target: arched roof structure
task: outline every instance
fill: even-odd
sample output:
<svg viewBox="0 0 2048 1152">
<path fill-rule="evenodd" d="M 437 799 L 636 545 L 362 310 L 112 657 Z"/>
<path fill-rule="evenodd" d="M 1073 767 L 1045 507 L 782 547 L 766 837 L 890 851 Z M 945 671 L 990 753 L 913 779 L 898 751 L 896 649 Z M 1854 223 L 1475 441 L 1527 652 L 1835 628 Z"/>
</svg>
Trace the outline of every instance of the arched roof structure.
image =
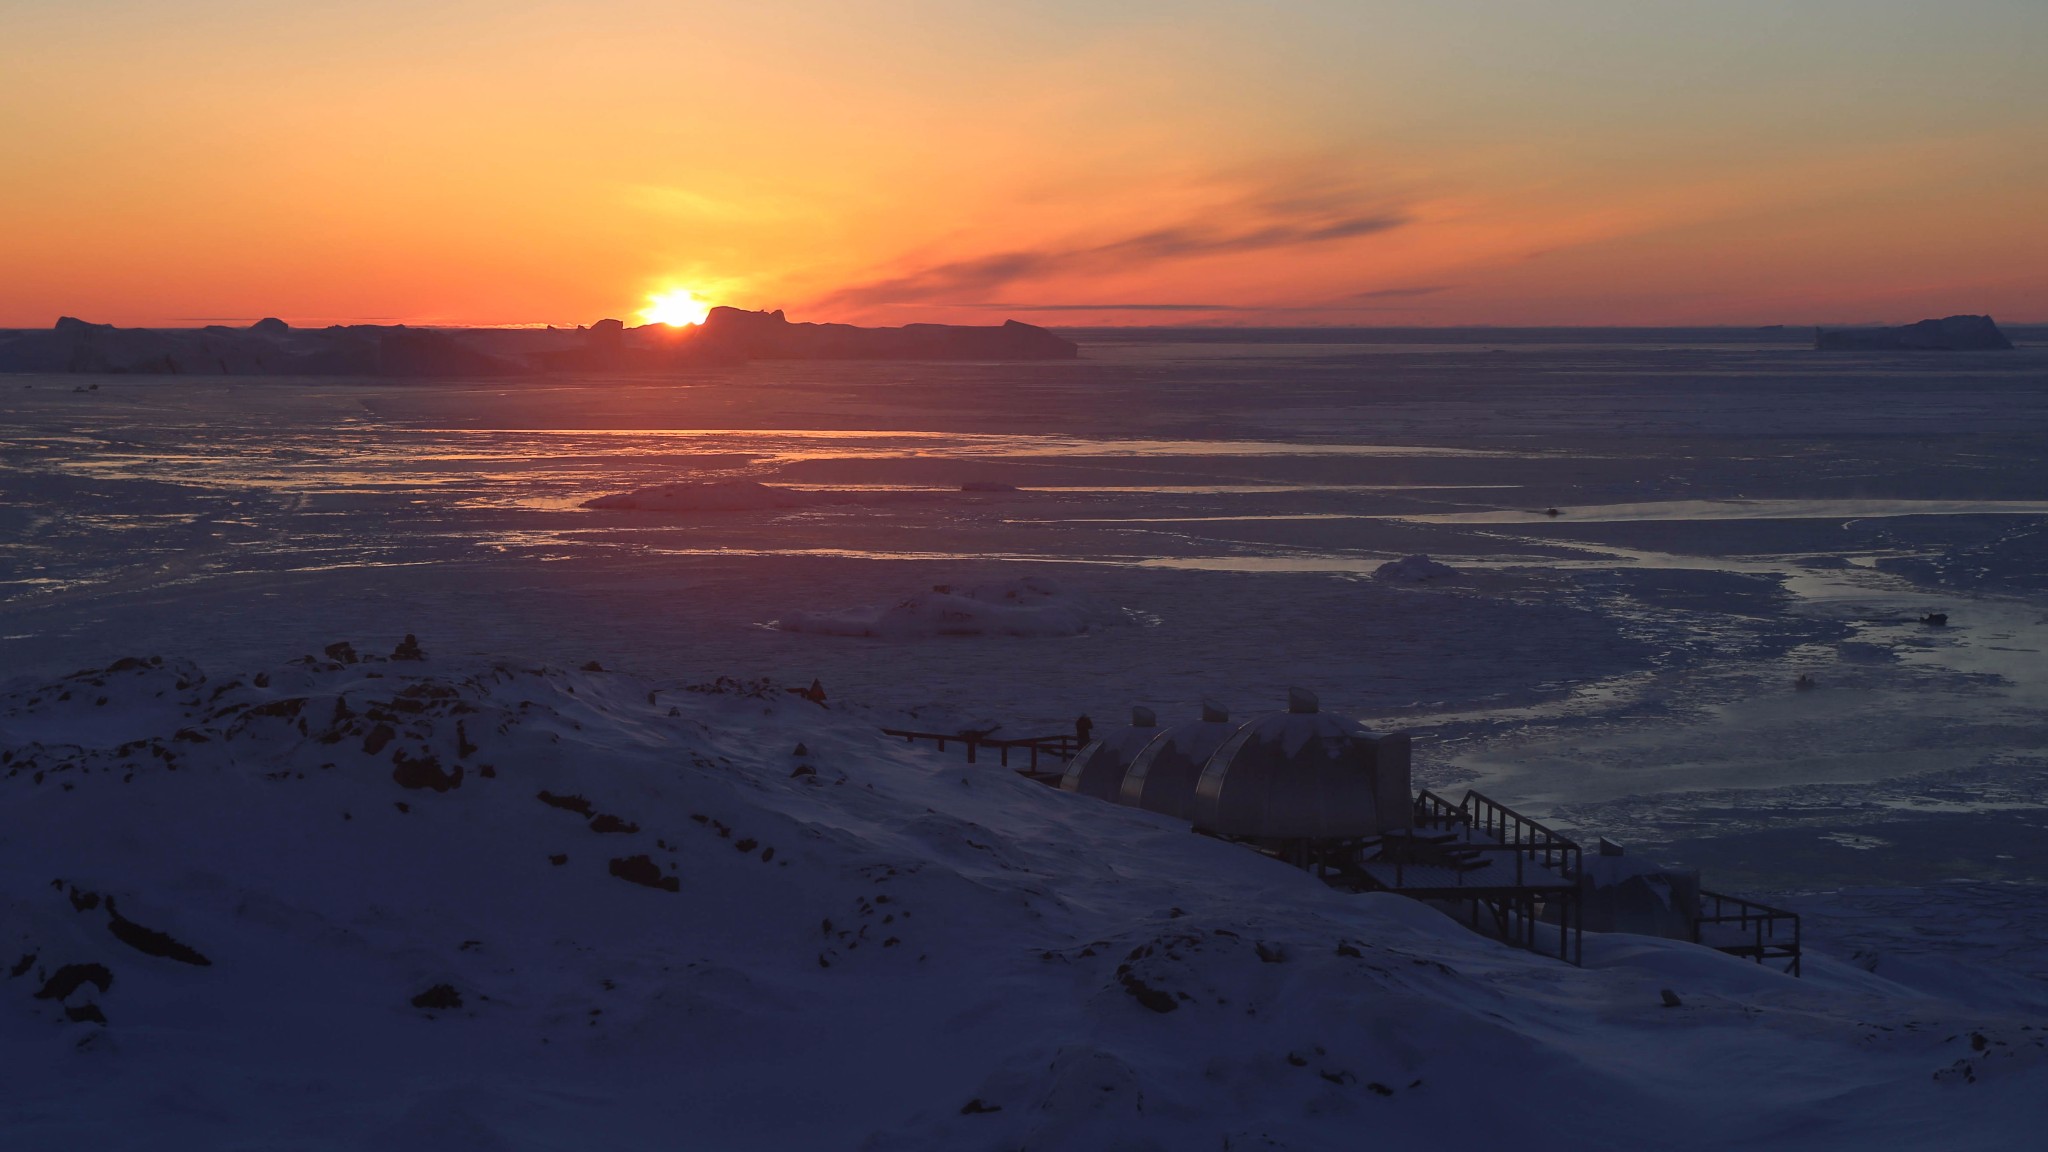
<svg viewBox="0 0 2048 1152">
<path fill-rule="evenodd" d="M 1258 839 L 1367 837 L 1413 826 L 1409 739 L 1403 732 L 1376 736 L 1354 720 L 1320 712 L 1314 695 L 1297 689 L 1290 694 L 1290 711 L 1256 717 L 1233 733 L 1209 759 L 1195 787 L 1193 824 L 1206 831 Z"/>
<path fill-rule="evenodd" d="M 1131 725 L 1103 733 L 1081 749 L 1070 762 L 1060 784 L 1061 789 L 1116 803 L 1126 771 L 1146 745 L 1161 734 L 1152 710 L 1134 706 Z"/>
</svg>

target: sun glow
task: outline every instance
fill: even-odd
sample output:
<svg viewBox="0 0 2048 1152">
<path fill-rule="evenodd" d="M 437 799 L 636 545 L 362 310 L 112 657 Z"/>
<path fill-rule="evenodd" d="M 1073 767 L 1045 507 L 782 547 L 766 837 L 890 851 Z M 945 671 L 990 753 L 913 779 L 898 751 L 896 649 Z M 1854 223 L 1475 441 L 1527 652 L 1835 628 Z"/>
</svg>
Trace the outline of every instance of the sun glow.
<svg viewBox="0 0 2048 1152">
<path fill-rule="evenodd" d="M 640 311 L 640 315 L 648 323 L 681 327 L 702 324 L 712 305 L 688 289 L 674 289 L 650 296 L 648 306 Z"/>
</svg>

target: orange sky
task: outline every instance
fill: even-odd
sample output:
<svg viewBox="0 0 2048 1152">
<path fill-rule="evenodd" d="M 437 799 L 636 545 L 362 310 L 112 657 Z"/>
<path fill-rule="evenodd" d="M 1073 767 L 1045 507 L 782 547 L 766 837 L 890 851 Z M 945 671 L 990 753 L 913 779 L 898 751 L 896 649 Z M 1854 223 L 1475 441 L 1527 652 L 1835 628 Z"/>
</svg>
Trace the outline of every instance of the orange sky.
<svg viewBox="0 0 2048 1152">
<path fill-rule="evenodd" d="M 2048 3 L 1867 0 L 1677 2 L 1094 2 L 556 2 L 0 0 L 0 135 L 10 154 L 0 186 L 0 325 L 45 326 L 61 313 L 134 325 L 256 318 L 491 324 L 633 319 L 648 293 L 671 286 L 801 319 L 1055 323 L 1443 324 L 1754 323 L 1914 319 L 1957 311 L 2048 319 Z"/>
</svg>

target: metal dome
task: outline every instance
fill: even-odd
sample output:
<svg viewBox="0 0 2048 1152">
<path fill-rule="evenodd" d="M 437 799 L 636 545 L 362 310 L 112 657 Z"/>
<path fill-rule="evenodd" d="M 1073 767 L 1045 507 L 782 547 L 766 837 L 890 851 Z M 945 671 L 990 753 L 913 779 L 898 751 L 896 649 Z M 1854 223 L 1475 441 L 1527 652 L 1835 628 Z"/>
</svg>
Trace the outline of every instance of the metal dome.
<svg viewBox="0 0 2048 1152">
<path fill-rule="evenodd" d="M 1196 786 L 1210 758 L 1245 722 L 1231 722 L 1225 709 L 1205 703 L 1202 720 L 1178 725 L 1164 731 L 1141 750 L 1123 777 L 1118 799 L 1123 803 L 1187 820 L 1194 817 Z"/>
<path fill-rule="evenodd" d="M 1290 712 L 1266 714 L 1245 724 L 1217 749 L 1202 772 L 1195 789 L 1193 823 L 1202 830 L 1261 839 L 1334 838 L 1374 835 L 1413 826 L 1409 739 L 1404 732 L 1375 736 L 1354 720 L 1318 712 L 1313 694 L 1297 691 L 1291 694 Z"/>
<path fill-rule="evenodd" d="M 1068 766 L 1059 786 L 1065 791 L 1074 792 L 1111 802 L 1117 801 L 1122 782 L 1132 762 L 1149 743 L 1161 734 L 1152 710 L 1142 707 L 1133 707 L 1131 726 L 1106 732 L 1080 749 Z"/>
</svg>

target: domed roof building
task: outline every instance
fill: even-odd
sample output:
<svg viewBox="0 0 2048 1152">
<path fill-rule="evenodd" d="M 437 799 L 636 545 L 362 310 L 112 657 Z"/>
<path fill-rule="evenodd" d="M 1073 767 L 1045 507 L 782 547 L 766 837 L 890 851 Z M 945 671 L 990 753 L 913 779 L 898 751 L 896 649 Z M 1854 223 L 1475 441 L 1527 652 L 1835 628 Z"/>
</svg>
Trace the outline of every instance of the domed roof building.
<svg viewBox="0 0 2048 1152">
<path fill-rule="evenodd" d="M 1205 700 L 1200 720 L 1167 728 L 1141 750 L 1124 775 L 1118 797 L 1121 803 L 1191 821 L 1194 815 L 1196 786 L 1210 758 L 1244 723 L 1231 721 L 1227 709 Z"/>
<path fill-rule="evenodd" d="M 1413 826 L 1413 803 L 1410 790 L 1410 743 L 1405 732 L 1375 736 L 1356 721 L 1320 712 L 1316 696 L 1304 689 L 1291 689 L 1289 711 L 1256 717 L 1233 733 L 1209 759 L 1195 787 L 1193 822 L 1200 830 L 1255 839 L 1327 839 L 1372 836 Z"/>
<path fill-rule="evenodd" d="M 1131 726 L 1111 730 L 1097 737 L 1081 748 L 1069 764 L 1060 784 L 1061 789 L 1116 803 L 1125 776 L 1133 761 L 1146 746 L 1160 734 L 1155 715 L 1150 708 L 1133 707 Z"/>
</svg>

